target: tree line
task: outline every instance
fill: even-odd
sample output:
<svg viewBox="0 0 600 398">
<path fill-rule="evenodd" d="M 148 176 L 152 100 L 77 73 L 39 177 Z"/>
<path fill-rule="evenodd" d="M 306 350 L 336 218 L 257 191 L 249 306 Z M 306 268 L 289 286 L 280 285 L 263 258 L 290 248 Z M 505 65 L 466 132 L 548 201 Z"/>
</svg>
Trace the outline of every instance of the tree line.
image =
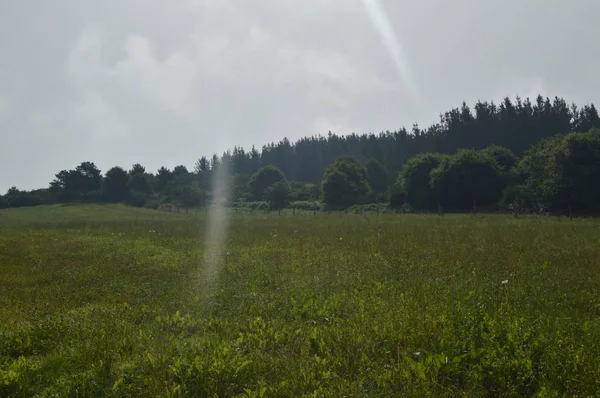
<svg viewBox="0 0 600 398">
<path fill-rule="evenodd" d="M 478 102 L 472 111 L 466 104 L 440 115 L 440 121 L 423 130 L 416 123 L 410 132 L 405 129 L 377 134 L 312 136 L 303 138 L 292 144 L 287 138 L 264 146 L 260 152 L 254 147 L 249 151 L 236 147 L 222 154 L 199 158 L 191 172 L 183 164 L 170 169 L 162 167 L 153 174 L 138 163 L 129 170 L 116 166 L 103 173 L 91 162 L 84 162 L 72 169 L 58 172 L 47 188 L 24 192 L 12 186 L 0 199 L 0 207 L 27 206 L 50 203 L 81 202 L 123 202 L 138 206 L 158 207 L 166 203 L 188 208 L 211 202 L 213 177 L 221 167 L 227 167 L 233 202 L 266 201 L 272 209 L 284 207 L 291 201 L 321 202 L 330 208 L 342 208 L 354 205 L 387 201 L 391 207 L 414 211 L 440 212 L 449 211 L 472 211 L 503 208 L 518 212 L 536 208 L 551 211 L 596 211 L 600 188 L 598 132 L 600 118 L 594 105 L 569 105 L 561 98 L 548 99 L 538 96 L 535 101 L 505 98 L 498 106 L 493 102 Z"/>
<path fill-rule="evenodd" d="M 390 197 L 392 206 L 406 206 L 419 211 L 477 211 L 478 207 L 496 210 L 502 209 L 511 211 L 515 214 L 526 211 L 561 213 L 597 213 L 600 209 L 600 129 L 595 128 L 583 133 L 559 134 L 539 141 L 519 157 L 505 147 L 493 145 L 482 150 L 462 149 L 451 155 L 436 153 L 420 154 L 410 159 L 399 173 Z"/>
</svg>

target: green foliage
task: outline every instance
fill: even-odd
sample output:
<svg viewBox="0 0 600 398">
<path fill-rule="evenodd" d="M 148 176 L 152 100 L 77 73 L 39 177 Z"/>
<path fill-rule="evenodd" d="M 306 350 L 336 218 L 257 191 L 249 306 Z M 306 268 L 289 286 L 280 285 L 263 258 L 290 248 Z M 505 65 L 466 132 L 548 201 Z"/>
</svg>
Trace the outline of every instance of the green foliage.
<svg viewBox="0 0 600 398">
<path fill-rule="evenodd" d="M 78 178 L 77 173 L 73 170 L 63 170 L 56 174 L 55 173 L 55 178 L 50 184 L 50 189 L 56 194 L 58 199 L 62 201 L 69 201 L 77 199 L 78 193 Z"/>
<path fill-rule="evenodd" d="M 173 170 L 173 177 L 176 178 L 184 177 L 188 176 L 189 172 L 187 169 L 187 167 L 183 165 L 177 165 L 179 166 L 175 166 Z"/>
<path fill-rule="evenodd" d="M 264 199 L 268 188 L 274 184 L 282 181 L 286 181 L 286 178 L 282 171 L 274 166 L 270 165 L 262 168 L 252 176 L 248 184 L 251 195 L 254 200 L 260 200 Z"/>
<path fill-rule="evenodd" d="M 368 203 L 370 204 L 354 205 L 347 209 L 345 213 L 361 214 L 365 214 L 369 213 L 372 214 L 376 214 L 395 213 L 396 211 L 385 204 L 373 203 Z"/>
<path fill-rule="evenodd" d="M 502 196 L 501 205 L 504 209 L 509 210 L 516 214 L 533 209 L 534 205 L 534 199 L 532 194 L 526 185 L 513 185 L 507 187 L 504 191 Z"/>
<path fill-rule="evenodd" d="M 398 209 L 408 204 L 408 197 L 406 189 L 403 185 L 399 183 L 395 183 L 390 189 L 389 196 L 389 206 L 392 208 Z"/>
<path fill-rule="evenodd" d="M 173 174 L 168 168 L 162 167 L 158 170 L 156 175 L 155 182 L 155 190 L 159 192 L 164 193 L 168 185 L 173 179 Z"/>
<path fill-rule="evenodd" d="M 420 211 L 437 211 L 437 196 L 431 184 L 430 177 L 432 171 L 439 166 L 446 157 L 446 155 L 431 153 L 425 153 L 411 158 L 403 167 L 401 172 L 398 176 L 395 191 L 399 195 L 403 190 L 406 194 L 406 202 L 414 209 Z M 398 203 L 400 206 L 404 203 Z M 400 195 L 397 199 L 401 199 Z"/>
<path fill-rule="evenodd" d="M 565 196 L 569 202 L 579 208 L 586 209 L 599 209 L 600 199 L 600 129 L 596 129 L 584 134 L 571 133 L 565 137 L 561 156 L 558 160 L 559 166 L 562 171 L 561 181 L 558 185 L 566 188 Z"/>
<path fill-rule="evenodd" d="M 148 180 L 148 177 L 144 174 L 134 173 L 136 174 L 130 174 L 128 183 L 127 188 L 132 192 L 136 192 L 148 195 L 152 192 L 152 188 Z"/>
<path fill-rule="evenodd" d="M 185 185 L 180 186 L 177 195 L 180 203 L 184 208 L 188 209 L 203 204 L 205 200 L 205 195 L 203 191 L 199 188 L 197 184 L 193 183 L 190 183 Z"/>
<path fill-rule="evenodd" d="M 194 171 L 196 174 L 207 173 L 210 169 L 210 163 L 206 157 L 202 156 L 201 158 L 197 160 L 194 166 Z"/>
<path fill-rule="evenodd" d="M 218 289 L 207 296 L 204 268 L 207 252 L 204 244 L 212 235 L 204 212 L 171 213 L 113 205 L 60 205 L 0 210 L 0 396 L 451 396 L 595 396 L 600 387 L 600 323 L 597 305 L 598 220 L 588 219 L 568 221 L 547 217 L 467 216 L 392 215 L 363 211 L 362 216 L 353 212 L 298 216 L 233 213 L 218 269 Z"/>
<path fill-rule="evenodd" d="M 246 201 L 251 199 L 252 195 L 249 188 L 249 183 L 252 175 L 244 174 L 236 174 L 233 176 L 232 189 L 232 196 L 234 200 L 241 201 Z"/>
<path fill-rule="evenodd" d="M 368 182 L 371 188 L 377 193 L 383 193 L 387 191 L 389 179 L 389 171 L 377 160 L 372 158 L 367 161 L 365 166 L 366 176 Z"/>
<path fill-rule="evenodd" d="M 269 203 L 265 201 L 258 201 L 254 202 L 240 202 L 235 204 L 235 208 L 238 209 L 246 209 L 250 211 L 255 211 L 253 210 L 261 211 L 265 211 L 269 210 Z"/>
<path fill-rule="evenodd" d="M 1 199 L 0 208 L 18 207 L 22 207 L 35 206 L 44 203 L 40 196 L 33 192 L 21 191 L 15 187 L 11 187 L 7 192 Z M 52 202 L 45 202 L 50 203 Z"/>
<path fill-rule="evenodd" d="M 290 195 L 290 188 L 289 183 L 285 180 L 281 180 L 267 187 L 264 197 L 268 201 L 270 209 L 281 209 L 285 207 L 289 201 Z"/>
<path fill-rule="evenodd" d="M 345 207 L 366 202 L 371 190 L 366 177 L 366 173 L 364 169 L 354 158 L 347 156 L 343 156 L 338 159 L 328 167 L 323 178 L 322 187 L 323 202 L 331 207 Z"/>
<path fill-rule="evenodd" d="M 591 130 L 585 134 L 572 133 L 567 135 L 557 136 L 541 142 L 536 145 L 527 153 L 519 164 L 518 169 L 537 202 L 546 204 L 549 208 L 557 210 L 571 206 L 575 209 L 597 209 L 600 198 L 600 145 L 600 130 Z"/>
<path fill-rule="evenodd" d="M 116 166 L 107 171 L 104 178 L 102 190 L 104 200 L 110 202 L 121 202 L 126 200 L 129 195 L 129 175 L 123 168 Z"/>
<path fill-rule="evenodd" d="M 547 200 L 551 200 L 556 194 L 556 189 L 553 185 L 552 177 L 556 166 L 554 160 L 557 156 L 563 136 L 557 136 L 541 141 L 527 152 L 518 165 L 517 170 L 533 194 L 536 201 L 540 203 Z"/>
<path fill-rule="evenodd" d="M 94 193 L 98 194 L 101 189 L 102 180 L 101 171 L 97 168 L 93 162 L 82 162 L 75 170 L 77 177 L 77 188 L 79 192 L 83 194 L 83 199 L 89 199 L 90 194 Z"/>
<path fill-rule="evenodd" d="M 481 151 L 469 150 L 461 150 L 455 155 L 444 158 L 438 167 L 431 172 L 431 185 L 437 196 L 441 205 L 445 210 L 456 211 L 467 211 L 477 206 L 483 206 L 495 203 L 500 199 L 504 187 L 500 169 L 495 159 Z"/>
<path fill-rule="evenodd" d="M 50 183 L 50 187 L 60 200 L 65 201 L 80 200 L 91 201 L 99 198 L 102 182 L 102 178 L 101 171 L 97 168 L 93 162 L 83 162 L 73 170 L 63 170 L 55 175 L 56 178 Z"/>
<path fill-rule="evenodd" d="M 143 206 L 149 209 L 159 209 L 164 203 L 164 198 L 159 194 L 155 193 L 153 194 L 152 194 L 147 197 Z"/>
<path fill-rule="evenodd" d="M 307 184 L 299 182 L 290 182 L 291 191 L 291 199 L 294 201 L 317 201 L 321 196 L 320 186 L 317 184 Z"/>
<path fill-rule="evenodd" d="M 129 174 L 145 174 L 146 171 L 145 167 L 138 163 L 137 163 L 133 165 L 131 171 L 130 169 Z"/>
<path fill-rule="evenodd" d="M 292 209 L 307 211 L 318 211 L 322 210 L 322 205 L 320 202 L 312 201 L 294 201 L 289 204 L 288 207 Z"/>
<path fill-rule="evenodd" d="M 145 207 L 150 197 L 150 194 L 148 193 L 143 192 L 135 190 L 131 190 L 129 194 L 127 202 L 130 205 L 136 207 Z"/>
<path fill-rule="evenodd" d="M 510 150 L 504 147 L 496 145 L 491 145 L 482 150 L 483 152 L 490 156 L 494 158 L 500 167 L 501 171 L 508 171 L 515 167 L 518 162 L 517 156 Z"/>
</svg>

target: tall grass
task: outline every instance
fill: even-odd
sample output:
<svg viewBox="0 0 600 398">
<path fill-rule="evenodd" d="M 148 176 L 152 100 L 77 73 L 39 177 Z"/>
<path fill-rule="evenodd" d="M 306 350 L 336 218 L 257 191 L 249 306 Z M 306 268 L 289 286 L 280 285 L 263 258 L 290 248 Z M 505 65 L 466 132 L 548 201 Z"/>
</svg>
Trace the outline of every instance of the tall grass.
<svg viewBox="0 0 600 398">
<path fill-rule="evenodd" d="M 234 214 L 223 255 L 222 274 L 211 303 L 204 302 L 202 263 L 207 235 L 204 214 L 167 213 L 116 206 L 58 206 L 0 211 L 0 396 L 325 396 L 555 396 L 591 396 L 600 390 L 600 273 L 600 221 L 493 216 L 362 215 L 354 214 Z"/>
</svg>

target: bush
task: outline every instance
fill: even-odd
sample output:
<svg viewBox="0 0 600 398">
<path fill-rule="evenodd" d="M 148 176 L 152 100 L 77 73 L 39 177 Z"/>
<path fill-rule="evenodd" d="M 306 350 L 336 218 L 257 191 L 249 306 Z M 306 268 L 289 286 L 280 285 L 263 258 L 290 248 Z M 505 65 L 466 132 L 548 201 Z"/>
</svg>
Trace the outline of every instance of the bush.
<svg viewBox="0 0 600 398">
<path fill-rule="evenodd" d="M 285 176 L 281 170 L 274 166 L 270 165 L 262 168 L 249 179 L 248 186 L 252 197 L 256 200 L 260 200 L 265 198 L 265 195 L 268 188 L 278 182 L 283 181 L 287 181 Z"/>
<path fill-rule="evenodd" d="M 356 205 L 352 206 L 347 209 L 347 212 L 356 214 L 369 213 L 381 213 L 379 214 L 387 213 L 391 213 L 394 211 L 390 207 L 385 204 L 370 203 L 372 204 Z"/>
<path fill-rule="evenodd" d="M 320 211 L 324 208 L 320 202 L 302 201 L 294 201 L 296 202 L 292 202 L 287 206 L 290 208 L 298 210 L 311 211 Z"/>
<path fill-rule="evenodd" d="M 505 189 L 500 204 L 502 209 L 506 211 L 510 211 L 514 213 L 520 213 L 533 209 L 533 196 L 530 190 L 525 185 L 516 185 L 514 186 L 510 186 Z"/>
<path fill-rule="evenodd" d="M 288 182 L 285 180 L 281 180 L 269 186 L 264 193 L 265 197 L 268 201 L 270 209 L 281 209 L 285 207 L 289 200 L 290 192 L 290 188 Z"/>
<path fill-rule="evenodd" d="M 467 150 L 461 150 L 454 155 L 444 158 L 438 167 L 432 170 L 430 175 L 431 185 L 439 200 L 442 207 L 450 211 L 462 211 L 471 210 L 476 211 L 477 206 L 482 208 L 496 203 L 501 197 L 504 187 L 500 169 L 495 159 L 481 151 Z"/>
<path fill-rule="evenodd" d="M 323 201 L 332 209 L 342 208 L 367 202 L 371 197 L 371 189 L 367 181 L 365 171 L 356 160 L 348 156 L 343 156 L 327 167 L 322 183 L 322 189 Z"/>
<path fill-rule="evenodd" d="M 146 193 L 138 191 L 132 191 L 130 194 L 128 201 L 128 204 L 135 207 L 144 207 L 147 202 L 150 196 Z"/>
<path fill-rule="evenodd" d="M 515 167 L 518 161 L 518 159 L 514 153 L 510 150 L 504 147 L 496 145 L 491 145 L 481 150 L 486 154 L 491 156 L 495 160 L 502 171 L 508 171 Z"/>
<path fill-rule="evenodd" d="M 408 196 L 406 190 L 399 183 L 395 183 L 390 189 L 389 197 L 388 201 L 391 208 L 399 209 L 408 204 Z"/>
<path fill-rule="evenodd" d="M 145 207 L 147 208 L 154 209 L 158 209 L 162 204 L 164 200 L 163 199 L 160 195 L 154 194 L 149 196 L 147 202 L 145 203 Z"/>
<path fill-rule="evenodd" d="M 247 202 L 240 201 L 232 204 L 233 209 L 248 210 L 253 210 L 251 211 L 258 210 L 268 210 L 269 208 L 269 203 L 265 201 L 261 201 Z"/>
<path fill-rule="evenodd" d="M 448 156 L 436 153 L 423 153 L 415 156 L 409 159 L 402 169 L 398 176 L 393 193 L 400 196 L 395 197 L 394 207 L 398 206 L 402 206 L 404 202 L 409 203 L 412 208 L 419 211 L 435 211 L 437 208 L 437 200 L 435 192 L 431 184 L 431 172 L 438 167 Z M 402 198 L 400 188 L 405 191 L 406 198 Z"/>
<path fill-rule="evenodd" d="M 291 193 L 291 201 L 315 201 L 319 199 L 321 195 L 320 187 L 316 184 L 304 184 L 296 182 L 292 182 L 291 185 L 292 192 Z"/>
<path fill-rule="evenodd" d="M 578 212 L 595 210 L 600 202 L 600 137 L 600 130 L 592 130 L 585 134 L 576 133 L 556 136 L 538 143 L 527 152 L 519 164 L 518 169 L 536 201 L 549 204 L 550 210 L 562 212 L 571 209 Z"/>
</svg>

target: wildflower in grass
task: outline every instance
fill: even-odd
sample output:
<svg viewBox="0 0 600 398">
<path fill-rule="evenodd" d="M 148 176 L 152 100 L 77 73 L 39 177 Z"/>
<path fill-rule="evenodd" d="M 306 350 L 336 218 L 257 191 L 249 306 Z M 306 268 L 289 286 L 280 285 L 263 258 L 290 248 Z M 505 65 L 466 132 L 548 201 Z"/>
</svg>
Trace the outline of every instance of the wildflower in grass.
<svg viewBox="0 0 600 398">
<path fill-rule="evenodd" d="M 508 279 L 504 280 L 500 283 L 503 285 L 509 284 L 508 283 Z"/>
</svg>

